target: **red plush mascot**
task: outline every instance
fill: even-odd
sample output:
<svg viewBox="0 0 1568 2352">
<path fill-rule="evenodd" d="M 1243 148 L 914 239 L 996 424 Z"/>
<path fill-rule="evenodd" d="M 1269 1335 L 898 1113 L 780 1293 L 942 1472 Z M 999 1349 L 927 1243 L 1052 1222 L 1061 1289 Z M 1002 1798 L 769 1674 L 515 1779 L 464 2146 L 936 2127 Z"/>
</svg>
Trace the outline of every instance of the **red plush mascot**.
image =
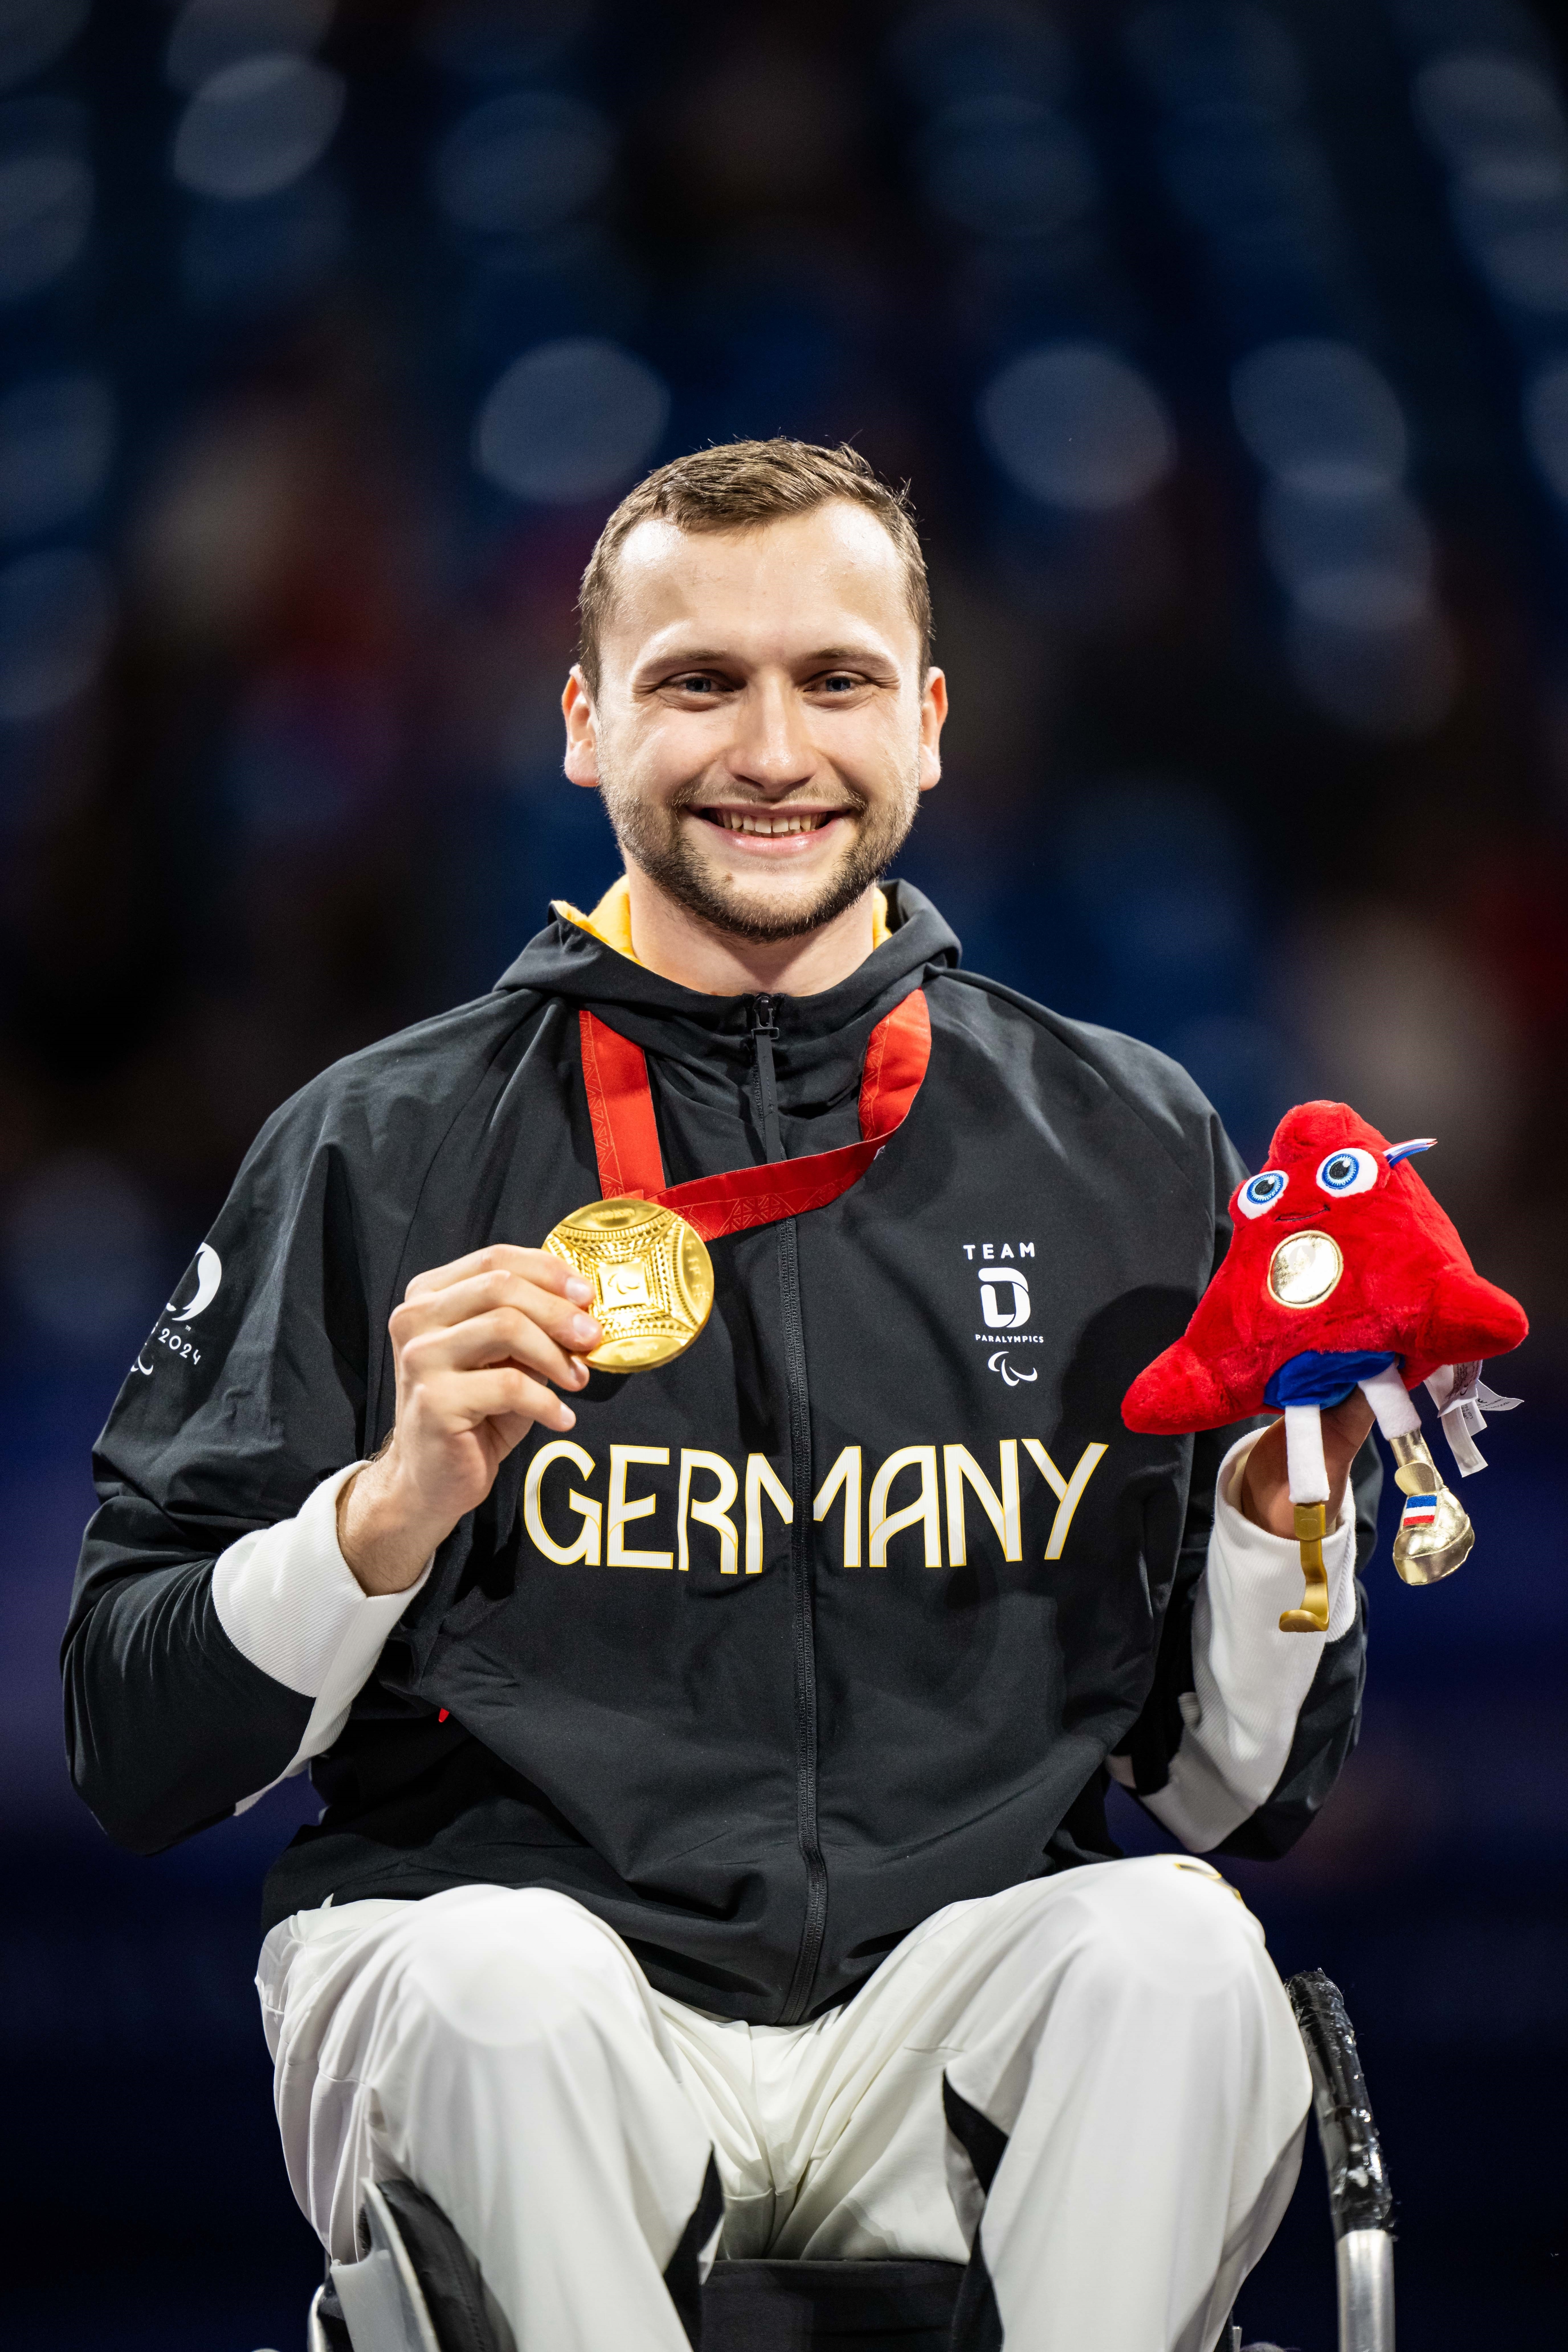
<svg viewBox="0 0 1568 2352">
<path fill-rule="evenodd" d="M 1460 1566 L 1474 1542 L 1468 1517 L 1433 1465 L 1409 1391 L 1426 1382 L 1462 1475 L 1486 1466 L 1472 1440 L 1485 1424 L 1481 1410 L 1510 1407 L 1479 1383 L 1481 1360 L 1519 1345 L 1529 1327 L 1518 1302 L 1477 1275 L 1456 1230 L 1409 1161 L 1434 1139 L 1392 1144 L 1347 1105 L 1318 1100 L 1292 1108 L 1276 1129 L 1266 1165 L 1233 1195 L 1234 1238 L 1183 1336 L 1138 1376 L 1122 1404 L 1128 1428 L 1150 1433 L 1183 1433 L 1220 1426 L 1272 1407 L 1285 1415 L 1289 1486 L 1307 1585 L 1304 1606 L 1280 1617 L 1282 1631 L 1325 1631 L 1328 1591 L 1321 1554 L 1328 1492 L 1319 1413 L 1362 1388 L 1394 1454 L 1396 1481 L 1406 1497 L 1394 1557 L 1405 1581 L 1429 1584 Z"/>
</svg>

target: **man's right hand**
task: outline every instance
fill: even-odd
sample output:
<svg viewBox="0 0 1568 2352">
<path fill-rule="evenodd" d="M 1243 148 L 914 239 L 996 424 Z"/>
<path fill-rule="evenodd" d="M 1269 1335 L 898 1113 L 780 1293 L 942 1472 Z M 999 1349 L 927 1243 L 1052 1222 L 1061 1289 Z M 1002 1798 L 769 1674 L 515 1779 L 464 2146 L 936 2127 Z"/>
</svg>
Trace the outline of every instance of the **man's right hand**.
<svg viewBox="0 0 1568 2352">
<path fill-rule="evenodd" d="M 401 1592 L 416 1582 L 431 1554 L 464 1516 L 487 1498 L 500 1464 L 537 1420 L 562 1433 L 574 1427 L 576 1415 L 551 1386 L 579 1391 L 589 1378 L 583 1358 L 602 1342 L 602 1328 L 584 1310 L 593 1298 L 590 1285 L 553 1255 L 539 1250 L 496 1244 L 415 1277 L 390 1319 L 396 1379 L 395 1421 L 390 1444 L 346 1483 L 338 1499 L 338 1530 L 342 1557 L 367 1593 Z"/>
</svg>

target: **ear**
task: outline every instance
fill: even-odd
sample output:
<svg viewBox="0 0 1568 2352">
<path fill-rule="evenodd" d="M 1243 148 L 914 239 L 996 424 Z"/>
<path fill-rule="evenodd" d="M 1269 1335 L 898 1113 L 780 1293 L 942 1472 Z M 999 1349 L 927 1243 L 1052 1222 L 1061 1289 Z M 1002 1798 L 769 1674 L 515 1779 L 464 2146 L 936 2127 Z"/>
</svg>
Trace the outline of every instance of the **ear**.
<svg viewBox="0 0 1568 2352">
<path fill-rule="evenodd" d="M 948 713 L 948 698 L 944 672 L 933 668 L 928 674 L 921 694 L 920 752 L 918 782 L 921 791 L 928 791 L 940 781 L 942 771 L 940 740 Z"/>
<path fill-rule="evenodd" d="M 595 716 L 590 689 L 580 666 L 573 665 L 563 694 L 562 706 L 566 735 L 564 772 L 570 782 L 586 788 L 596 789 L 600 784 Z"/>
</svg>

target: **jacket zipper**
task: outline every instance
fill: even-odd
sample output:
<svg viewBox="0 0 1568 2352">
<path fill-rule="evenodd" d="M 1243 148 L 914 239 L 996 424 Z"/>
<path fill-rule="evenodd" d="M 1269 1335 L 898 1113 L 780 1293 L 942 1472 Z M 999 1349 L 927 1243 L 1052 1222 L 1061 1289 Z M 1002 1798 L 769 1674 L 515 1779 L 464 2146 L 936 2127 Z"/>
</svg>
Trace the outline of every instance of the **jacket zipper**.
<svg viewBox="0 0 1568 2352">
<path fill-rule="evenodd" d="M 789 1429 L 790 1487 L 794 1506 L 790 1534 L 796 1766 L 796 1837 L 806 1872 L 806 1898 L 797 1958 L 778 2022 L 792 2026 L 804 2017 L 819 1963 L 826 1923 L 827 1879 L 819 1843 L 817 1801 L 817 1710 L 810 1505 L 811 1472 L 810 1421 L 795 1220 L 787 1218 L 774 1226 L 778 1256 Z M 763 1137 L 768 1160 L 783 1160 L 784 1154 L 778 1108 L 773 1048 L 778 1033 L 773 996 L 760 993 L 749 1002 L 748 1021 L 754 1053 Z"/>
</svg>

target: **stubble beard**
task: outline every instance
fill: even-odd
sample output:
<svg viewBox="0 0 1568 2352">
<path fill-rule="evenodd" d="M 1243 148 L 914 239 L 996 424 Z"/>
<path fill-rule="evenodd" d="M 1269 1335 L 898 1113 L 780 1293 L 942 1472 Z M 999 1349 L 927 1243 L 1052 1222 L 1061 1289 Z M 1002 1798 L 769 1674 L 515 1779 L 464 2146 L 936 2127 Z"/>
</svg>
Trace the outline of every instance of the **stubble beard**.
<svg viewBox="0 0 1568 2352">
<path fill-rule="evenodd" d="M 919 783 L 912 776 L 901 797 L 878 806 L 858 799 L 844 804 L 856 821 L 850 840 L 835 873 L 822 881 L 810 897 L 791 896 L 778 888 L 782 877 L 760 876 L 751 889 L 708 867 L 681 819 L 705 799 L 696 789 L 666 803 L 651 804 L 606 777 L 602 783 L 603 799 L 624 858 L 635 863 L 664 894 L 714 933 L 756 944 L 784 942 L 822 929 L 856 903 L 886 871 L 910 835 L 919 805 Z"/>
</svg>

